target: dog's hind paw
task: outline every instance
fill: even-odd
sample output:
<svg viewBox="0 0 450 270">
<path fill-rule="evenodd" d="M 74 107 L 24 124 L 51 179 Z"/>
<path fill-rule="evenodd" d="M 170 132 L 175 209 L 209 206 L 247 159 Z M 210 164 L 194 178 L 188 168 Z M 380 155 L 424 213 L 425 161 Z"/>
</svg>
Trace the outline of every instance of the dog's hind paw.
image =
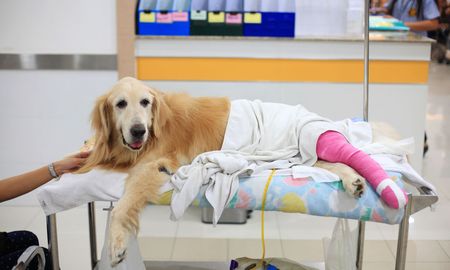
<svg viewBox="0 0 450 270">
<path fill-rule="evenodd" d="M 346 192 L 351 196 L 356 198 L 360 198 L 364 194 L 366 185 L 365 183 L 365 179 L 361 176 L 359 174 L 355 173 L 348 178 L 350 179 L 342 179 L 343 181 L 344 187 Z"/>
<path fill-rule="evenodd" d="M 363 193 L 364 195 L 365 187 L 365 180 L 363 177 L 362 179 L 358 179 L 354 182 L 351 184 L 356 187 L 354 194 L 355 197 L 358 198 L 362 197 Z"/>
</svg>

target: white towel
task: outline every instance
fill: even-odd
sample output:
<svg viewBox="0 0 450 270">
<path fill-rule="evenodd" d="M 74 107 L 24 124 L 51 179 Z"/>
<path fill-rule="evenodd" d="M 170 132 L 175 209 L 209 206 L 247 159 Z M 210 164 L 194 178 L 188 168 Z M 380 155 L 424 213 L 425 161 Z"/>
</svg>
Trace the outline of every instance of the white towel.
<svg viewBox="0 0 450 270">
<path fill-rule="evenodd" d="M 39 188 L 36 196 L 45 214 L 48 215 L 80 206 L 87 203 L 95 201 L 116 201 L 121 198 L 125 187 L 125 180 L 128 174 L 98 169 L 82 174 L 73 174 L 69 173 L 65 174 L 57 181 L 53 181 Z M 167 183 L 161 187 L 160 192 L 163 193 L 172 189 L 171 184 Z"/>
<path fill-rule="evenodd" d="M 203 154 L 194 159 L 191 165 L 180 167 L 170 181 L 174 187 L 171 206 L 171 220 L 178 220 L 184 213 L 187 208 L 192 202 L 198 194 L 203 184 L 208 186 L 205 192 L 206 198 L 216 211 L 214 213 L 213 221 L 218 221 L 225 207 L 231 200 L 239 187 L 239 176 L 252 169 L 248 161 L 242 156 L 235 154 L 229 154 L 218 151 Z"/>
<path fill-rule="evenodd" d="M 93 201 L 93 198 L 101 198 L 106 201 L 115 201 L 122 196 L 124 188 L 124 181 L 128 174 L 102 170 L 93 170 L 84 174 L 64 174 L 59 180 L 48 184 L 40 188 L 37 194 L 37 198 L 46 215 L 48 215 L 79 206 L 85 203 Z"/>
</svg>

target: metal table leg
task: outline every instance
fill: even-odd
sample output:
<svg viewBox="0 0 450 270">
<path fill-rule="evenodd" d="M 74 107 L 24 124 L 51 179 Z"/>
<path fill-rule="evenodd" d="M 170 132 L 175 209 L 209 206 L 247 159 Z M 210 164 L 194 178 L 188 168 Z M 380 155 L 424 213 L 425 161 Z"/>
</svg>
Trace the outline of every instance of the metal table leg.
<svg viewBox="0 0 450 270">
<path fill-rule="evenodd" d="M 396 264 L 395 269 L 398 270 L 404 270 L 405 268 L 407 249 L 408 239 L 409 223 L 409 219 L 411 214 L 411 210 L 413 202 L 412 196 L 410 193 L 408 196 L 408 203 L 405 207 L 405 211 L 404 216 L 399 226 L 399 231 L 397 245 Z"/>
<path fill-rule="evenodd" d="M 404 216 L 400 224 L 399 228 L 399 232 L 397 244 L 396 266 L 395 269 L 398 270 L 404 270 L 406 261 L 408 239 L 409 225 L 409 219 L 411 215 L 422 210 L 427 207 L 429 207 L 437 202 L 439 198 L 433 191 L 426 187 L 422 187 L 418 189 L 421 195 L 416 195 L 408 194 L 408 203 L 405 207 L 405 211 Z"/>
<path fill-rule="evenodd" d="M 364 250 L 365 230 L 365 221 L 359 221 L 358 224 L 358 234 L 357 245 L 357 249 L 356 266 L 358 270 L 362 270 L 363 268 L 363 256 Z"/>
<path fill-rule="evenodd" d="M 88 202 L 88 209 L 89 229 L 90 250 L 91 260 L 91 269 L 95 269 L 96 266 L 98 261 L 97 250 L 96 228 L 95 215 L 95 204 L 94 202 L 90 202 L 89 204 Z"/>
<path fill-rule="evenodd" d="M 54 270 L 58 270 L 60 269 L 59 260 L 58 250 L 57 229 L 56 218 L 56 214 L 52 214 L 52 215 L 47 216 L 47 228 L 48 248 L 51 259 L 51 269 Z"/>
</svg>

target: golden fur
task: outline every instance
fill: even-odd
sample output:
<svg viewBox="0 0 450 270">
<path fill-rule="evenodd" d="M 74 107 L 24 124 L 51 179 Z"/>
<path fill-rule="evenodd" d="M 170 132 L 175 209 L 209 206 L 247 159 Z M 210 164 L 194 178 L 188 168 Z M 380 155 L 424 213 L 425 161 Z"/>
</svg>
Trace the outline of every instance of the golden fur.
<svg viewBox="0 0 450 270">
<path fill-rule="evenodd" d="M 230 107 L 230 101 L 226 98 L 194 98 L 185 94 L 166 94 L 150 88 L 133 78 L 123 78 L 109 92 L 98 98 L 91 116 L 95 144 L 93 150 L 86 163 L 79 171 L 79 173 L 87 172 L 95 167 L 125 171 L 129 171 L 129 176 L 126 181 L 125 192 L 113 210 L 111 225 L 111 253 L 113 265 L 119 263 L 124 257 L 129 233 L 138 231 L 139 213 L 148 202 L 156 202 L 158 198 L 158 192 L 162 183 L 168 180 L 168 174 L 159 170 L 163 168 L 170 172 L 174 172 L 179 167 L 190 163 L 194 157 L 204 152 L 221 149 Z M 149 136 L 140 150 L 134 151 L 124 145 L 120 128 L 116 123 L 118 117 L 114 112 L 115 105 L 114 100 L 125 92 L 129 92 L 124 98 L 135 99 L 135 93 L 148 93 L 152 99 L 147 125 Z M 126 108 L 140 105 L 130 104 Z"/>
<path fill-rule="evenodd" d="M 125 184 L 125 192 L 113 210 L 110 231 L 110 252 L 113 266 L 124 258 L 130 233 L 137 233 L 139 225 L 139 214 L 148 202 L 157 202 L 159 189 L 163 182 L 169 180 L 169 175 L 163 171 L 174 172 L 181 166 L 188 164 L 198 155 L 206 151 L 220 150 L 223 141 L 230 108 L 230 101 L 226 98 L 195 98 L 185 94 L 173 94 L 163 93 L 149 87 L 134 78 L 124 78 L 119 81 L 109 92 L 98 98 L 92 113 L 92 127 L 95 133 L 93 150 L 86 163 L 78 172 L 83 173 L 97 167 L 122 171 L 127 171 L 129 175 Z M 352 169 L 342 164 L 332 164 L 320 161 L 315 166 L 330 170 L 340 176 L 348 193 L 354 196 L 360 196 L 364 190 L 364 179 Z M 130 131 L 136 124 L 145 126 L 144 140 L 137 140 L 131 135 Z M 124 101 L 127 107 L 122 107 Z M 142 105 L 148 102 L 148 106 Z"/>
</svg>

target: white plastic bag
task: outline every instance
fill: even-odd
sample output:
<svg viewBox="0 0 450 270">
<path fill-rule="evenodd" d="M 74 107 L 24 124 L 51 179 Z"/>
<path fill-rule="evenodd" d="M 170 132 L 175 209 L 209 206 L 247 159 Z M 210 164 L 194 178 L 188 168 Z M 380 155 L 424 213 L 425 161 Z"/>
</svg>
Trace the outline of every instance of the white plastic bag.
<svg viewBox="0 0 450 270">
<path fill-rule="evenodd" d="M 146 269 L 142 258 L 140 252 L 136 236 L 132 235 L 129 241 L 127 249 L 127 254 L 124 260 L 120 263 L 114 267 L 111 266 L 110 254 L 109 243 L 109 231 L 110 225 L 111 211 L 109 211 L 107 219 L 104 244 L 102 251 L 101 258 L 97 265 L 99 270 L 144 270 Z"/>
<path fill-rule="evenodd" d="M 351 230 L 348 219 L 337 219 L 333 232 L 332 239 L 324 239 L 325 254 L 325 270 L 356 270 L 357 236 L 357 230 Z"/>
</svg>

